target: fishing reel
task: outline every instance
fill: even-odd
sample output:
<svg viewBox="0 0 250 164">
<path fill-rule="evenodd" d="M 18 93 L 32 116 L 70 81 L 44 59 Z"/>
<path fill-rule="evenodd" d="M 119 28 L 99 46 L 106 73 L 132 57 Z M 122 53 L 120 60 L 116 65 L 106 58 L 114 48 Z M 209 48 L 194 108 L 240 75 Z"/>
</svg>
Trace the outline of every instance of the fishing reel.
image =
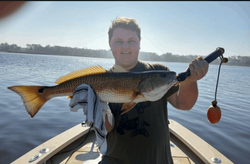
<svg viewBox="0 0 250 164">
<path fill-rule="evenodd" d="M 219 106 L 217 104 L 216 98 L 218 85 L 220 70 L 222 62 L 223 63 L 227 63 L 228 61 L 228 59 L 224 57 L 223 56 L 223 55 L 225 51 L 223 48 L 219 47 L 217 49 L 206 57 L 203 59 L 205 60 L 209 63 L 210 63 L 216 59 L 216 58 L 220 57 L 221 61 L 219 67 L 217 80 L 215 92 L 215 98 L 212 102 L 212 103 L 211 107 L 210 105 L 207 111 L 207 118 L 210 123 L 214 124 L 218 123 L 221 117 L 221 110 Z M 190 69 L 187 69 L 187 71 L 180 73 L 176 76 L 177 82 L 176 86 L 178 85 L 187 78 L 190 74 Z"/>
</svg>

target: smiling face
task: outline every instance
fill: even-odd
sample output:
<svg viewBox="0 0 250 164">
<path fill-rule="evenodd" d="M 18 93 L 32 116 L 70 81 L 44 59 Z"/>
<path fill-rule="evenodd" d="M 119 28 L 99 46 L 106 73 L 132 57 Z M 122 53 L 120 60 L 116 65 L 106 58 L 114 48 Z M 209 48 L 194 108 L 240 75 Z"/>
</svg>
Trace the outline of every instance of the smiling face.
<svg viewBox="0 0 250 164">
<path fill-rule="evenodd" d="M 140 48 L 140 40 L 138 37 L 137 33 L 134 31 L 119 27 L 118 27 L 114 29 L 112 38 L 111 39 L 109 42 L 109 46 L 110 46 L 112 52 L 115 59 L 115 64 L 123 67 L 128 70 L 132 68 L 136 65 L 138 61 L 138 57 Z"/>
</svg>

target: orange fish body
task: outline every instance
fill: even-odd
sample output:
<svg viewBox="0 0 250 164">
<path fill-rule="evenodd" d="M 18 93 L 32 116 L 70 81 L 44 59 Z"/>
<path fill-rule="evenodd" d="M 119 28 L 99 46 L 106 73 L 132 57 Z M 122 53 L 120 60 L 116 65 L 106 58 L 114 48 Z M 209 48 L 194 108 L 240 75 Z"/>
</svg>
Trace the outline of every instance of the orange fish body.
<svg viewBox="0 0 250 164">
<path fill-rule="evenodd" d="M 176 73 L 171 71 L 163 70 L 159 70 L 140 72 L 132 72 L 108 73 L 103 67 L 99 66 L 95 66 L 83 69 L 82 69 L 63 76 L 56 81 L 58 85 L 54 86 L 12 86 L 7 88 L 14 91 L 21 96 L 26 109 L 28 113 L 31 117 L 34 117 L 41 107 L 50 99 L 54 97 L 63 96 L 68 96 L 72 97 L 76 88 L 82 83 L 89 84 L 93 90 L 97 93 L 101 101 L 115 103 L 125 103 L 123 106 L 124 113 L 128 111 L 136 105 L 136 103 L 147 101 L 155 101 L 161 98 L 176 82 Z"/>
</svg>

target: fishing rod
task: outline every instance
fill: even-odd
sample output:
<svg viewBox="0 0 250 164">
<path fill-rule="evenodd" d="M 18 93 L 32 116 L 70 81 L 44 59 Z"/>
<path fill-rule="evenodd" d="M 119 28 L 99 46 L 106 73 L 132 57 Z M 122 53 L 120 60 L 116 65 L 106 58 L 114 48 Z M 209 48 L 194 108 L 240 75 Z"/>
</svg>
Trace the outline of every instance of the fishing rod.
<svg viewBox="0 0 250 164">
<path fill-rule="evenodd" d="M 217 104 L 216 97 L 218 85 L 220 70 L 222 62 L 223 63 L 227 63 L 228 61 L 228 59 L 224 57 L 223 56 L 224 52 L 225 52 L 224 48 L 218 47 L 215 51 L 211 53 L 206 57 L 203 59 L 206 61 L 209 63 L 210 63 L 219 57 L 220 57 L 221 61 L 220 65 L 219 66 L 217 81 L 216 85 L 215 94 L 215 98 L 212 102 L 212 103 L 211 107 L 210 105 L 207 111 L 207 118 L 210 123 L 214 124 L 218 123 L 221 117 L 221 110 L 219 106 Z M 187 78 L 190 74 L 190 69 L 188 68 L 185 72 L 179 73 L 176 77 L 177 81 L 178 81 L 175 86 L 177 86 Z"/>
<path fill-rule="evenodd" d="M 223 63 L 227 63 L 228 59 L 223 57 L 224 52 L 225 52 L 224 48 L 218 47 L 215 51 L 211 53 L 206 57 L 203 59 L 206 61 L 209 63 L 210 63 L 216 59 L 220 56 L 223 58 Z M 188 68 L 185 72 L 179 73 L 176 77 L 176 78 L 178 82 L 176 85 L 176 86 L 180 84 L 180 82 L 184 81 L 190 74 L 190 69 Z"/>
</svg>

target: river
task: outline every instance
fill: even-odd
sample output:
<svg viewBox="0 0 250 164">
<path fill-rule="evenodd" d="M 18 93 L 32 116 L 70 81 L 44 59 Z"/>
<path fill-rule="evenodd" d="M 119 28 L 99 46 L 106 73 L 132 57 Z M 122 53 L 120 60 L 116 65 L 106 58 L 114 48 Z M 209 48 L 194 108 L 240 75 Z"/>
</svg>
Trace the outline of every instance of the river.
<svg viewBox="0 0 250 164">
<path fill-rule="evenodd" d="M 111 67 L 114 63 L 114 59 L 61 56 L 13 53 L 0 52 L 0 118 L 0 164 L 10 163 L 21 156 L 42 143 L 51 138 L 83 121 L 83 111 L 78 111 L 77 113 L 71 112 L 68 105 L 70 100 L 65 97 L 53 98 L 42 107 L 35 117 L 31 119 L 24 107 L 20 96 L 6 88 L 9 86 L 18 85 L 54 85 L 55 80 L 66 74 L 79 69 L 95 65 L 100 65 L 107 69 Z M 250 87 L 249 83 L 250 79 L 250 67 L 229 66 L 222 64 L 217 94 L 217 101 L 222 111 L 222 116 L 220 122 L 216 124 L 210 124 L 206 118 L 207 109 L 211 104 L 214 99 L 214 95 L 219 65 L 209 65 L 209 70 L 206 76 L 202 79 L 198 81 L 199 95 L 197 102 L 191 110 L 187 111 L 183 111 L 173 108 L 170 104 L 168 105 L 169 113 L 169 118 L 178 122 L 199 136 L 218 150 L 233 162 L 240 164 L 247 164 L 250 160 L 250 109 Z M 188 67 L 188 63 L 180 63 L 158 62 L 167 65 L 173 71 L 178 73 L 182 72 Z M 153 63 L 153 61 L 147 61 Z"/>
</svg>

